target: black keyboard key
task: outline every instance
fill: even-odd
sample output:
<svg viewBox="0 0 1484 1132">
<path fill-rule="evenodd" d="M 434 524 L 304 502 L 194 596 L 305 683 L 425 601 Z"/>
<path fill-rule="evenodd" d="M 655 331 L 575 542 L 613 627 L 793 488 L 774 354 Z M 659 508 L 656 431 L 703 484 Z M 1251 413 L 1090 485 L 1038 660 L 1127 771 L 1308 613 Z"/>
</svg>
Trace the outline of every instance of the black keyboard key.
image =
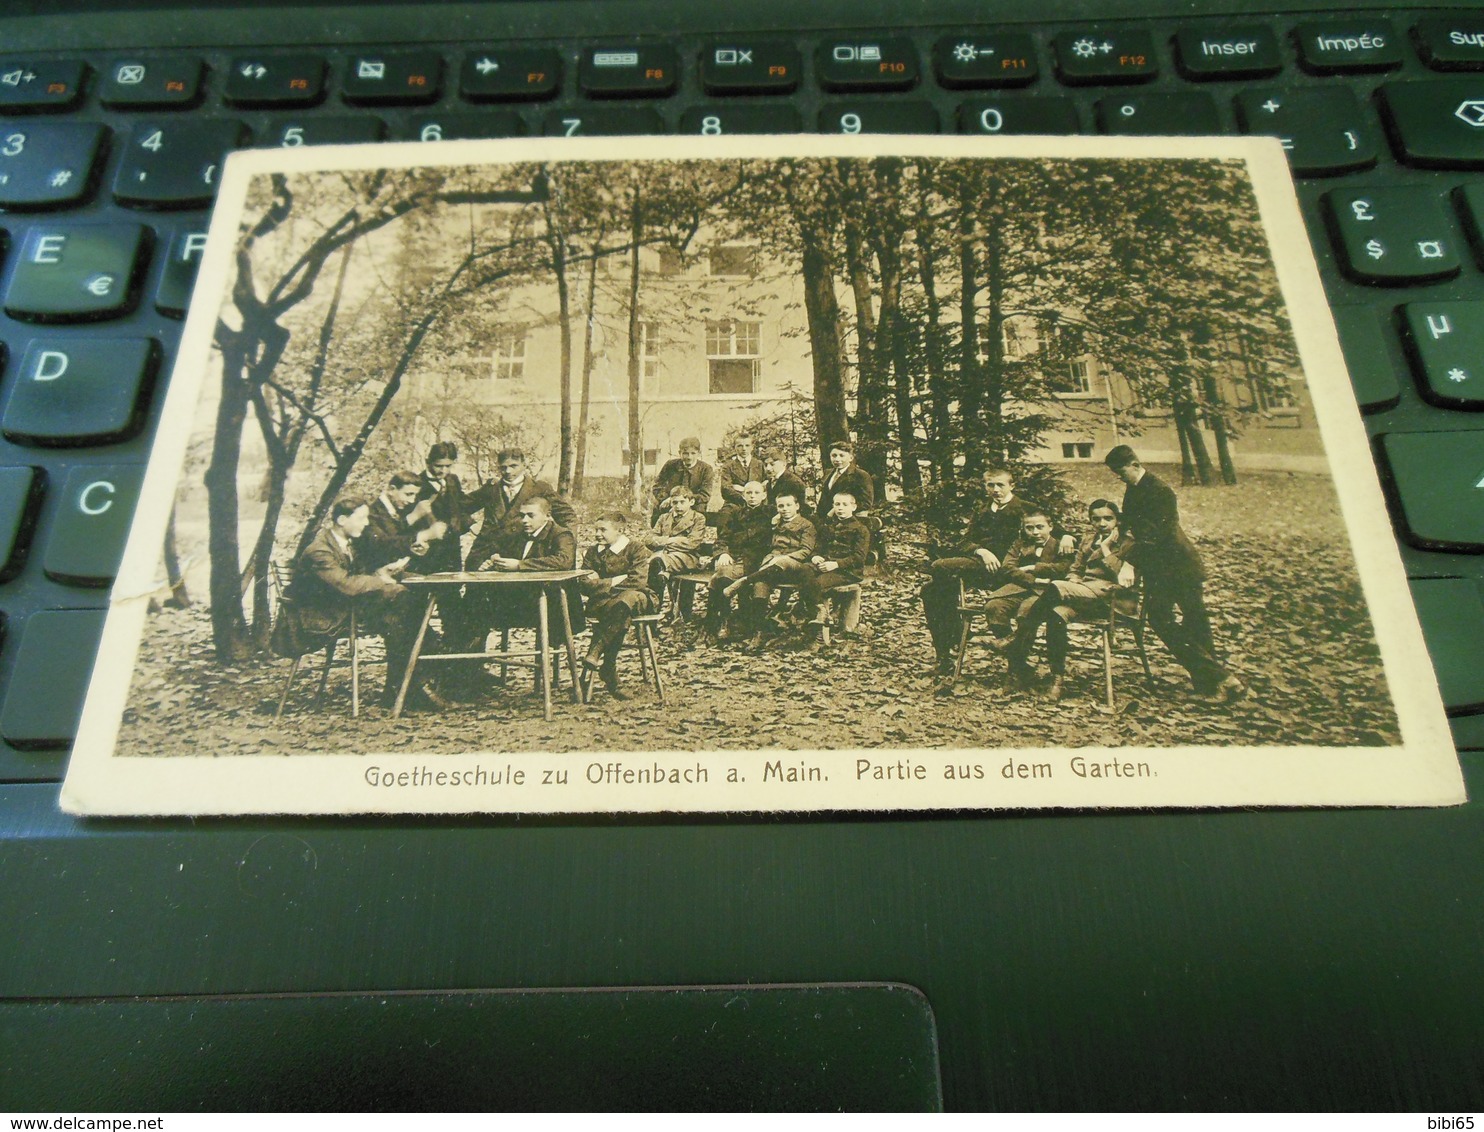
<svg viewBox="0 0 1484 1132">
<path fill-rule="evenodd" d="M 1101 99 L 1096 106 L 1099 127 L 1105 134 L 1126 136 L 1149 135 L 1215 135 L 1224 133 L 1214 99 L 1203 93 L 1145 94 Z"/>
<path fill-rule="evenodd" d="M 0 428 L 12 442 L 30 445 L 79 445 L 112 443 L 139 431 L 160 355 L 152 340 L 87 338 L 72 340 L 33 340 L 27 347 L 13 376 Z"/>
<path fill-rule="evenodd" d="M 1316 87 L 1284 91 L 1265 89 L 1245 91 L 1236 98 L 1240 127 L 1247 133 L 1280 137 L 1293 172 L 1296 176 L 1324 176 L 1370 168 L 1377 160 L 1377 146 L 1367 116 L 1355 94 L 1346 87 Z"/>
<path fill-rule="evenodd" d="M 1484 431 L 1389 433 L 1380 438 L 1389 478 L 1388 487 L 1395 503 L 1399 505 L 1406 541 L 1419 548 L 1473 552 L 1484 551 Z"/>
<path fill-rule="evenodd" d="M 1030 36 L 1022 33 L 968 33 L 942 37 L 937 41 L 934 51 L 935 70 L 940 84 L 951 89 L 973 89 L 1023 86 L 1035 81 L 1039 71 L 1034 42 Z"/>
<path fill-rule="evenodd" d="M 133 308 L 138 280 L 147 259 L 147 230 L 136 224 L 111 224 L 107 225 L 34 225 L 26 234 L 12 265 L 5 292 L 4 309 L 14 318 L 41 321 L 91 320 L 118 316 Z"/>
<path fill-rule="evenodd" d="M 1484 704 L 1484 667 L 1478 663 L 1478 643 L 1484 632 L 1484 607 L 1477 580 L 1462 578 L 1412 579 L 1409 584 L 1420 625 L 1445 707 L 1449 712 L 1473 710 Z"/>
<path fill-rule="evenodd" d="M 416 118 L 410 122 L 407 135 L 408 140 L 427 142 L 447 140 L 465 140 L 518 137 L 524 135 L 526 127 L 520 115 L 513 111 L 488 111 L 456 113 Z"/>
<path fill-rule="evenodd" d="M 106 128 L 95 123 L 36 121 L 11 124 L 10 129 L 0 130 L 0 208 L 15 210 L 65 207 L 77 204 L 91 195 L 99 168 Z"/>
<path fill-rule="evenodd" d="M 1369 17 L 1355 17 L 1339 20 L 1305 23 L 1294 30 L 1301 66 L 1312 72 L 1322 74 L 1389 70 L 1400 66 L 1402 61 L 1401 41 L 1388 19 Z"/>
<path fill-rule="evenodd" d="M 0 580 L 6 580 L 18 573 L 24 562 L 27 546 L 41 498 L 44 493 L 41 476 L 29 467 L 0 467 Z"/>
<path fill-rule="evenodd" d="M 1001 98 L 974 100 L 963 103 L 958 111 L 958 126 L 961 133 L 978 134 L 1013 134 L 1075 135 L 1080 131 L 1079 117 L 1073 100 L 1061 97 L 1009 96 Z"/>
<path fill-rule="evenodd" d="M 702 51 L 700 71 L 703 86 L 708 93 L 715 95 L 740 94 L 777 94 L 789 92 L 797 88 L 802 68 L 799 53 L 791 44 L 779 41 L 714 41 Z"/>
<path fill-rule="evenodd" d="M 1476 261 L 1484 266 L 1484 183 L 1475 183 L 1463 186 L 1456 191 L 1455 199 L 1463 218 L 1465 229 L 1474 249 Z"/>
<path fill-rule="evenodd" d="M 1263 77 L 1278 73 L 1282 62 L 1277 40 L 1270 28 L 1262 25 L 1244 25 L 1215 29 L 1183 29 L 1176 34 L 1176 66 L 1185 77 L 1195 80 L 1219 80 Z"/>
<path fill-rule="evenodd" d="M 803 128 L 800 114 L 794 107 L 783 103 L 753 104 L 739 105 L 701 105 L 685 112 L 680 120 L 680 133 L 707 136 L 729 134 L 776 134 L 800 132 Z"/>
<path fill-rule="evenodd" d="M 350 144 L 381 141 L 385 135 L 385 125 L 379 118 L 364 116 L 312 116 L 300 118 L 281 118 L 270 121 L 265 132 L 256 144 L 261 148 L 293 148 L 306 145 Z"/>
<path fill-rule="evenodd" d="M 549 50 L 491 49 L 486 51 L 472 53 L 465 58 L 460 75 L 460 95 L 470 102 L 488 102 L 540 100 L 554 96 L 560 88 L 562 65 L 558 53 Z"/>
<path fill-rule="evenodd" d="M 100 101 L 106 106 L 121 109 L 178 109 L 194 105 L 200 96 L 203 65 L 201 58 L 191 56 L 173 57 L 148 57 L 124 60 L 111 64 L 104 75 L 99 94 Z"/>
<path fill-rule="evenodd" d="M 72 741 L 76 731 L 103 628 L 105 610 L 49 610 L 32 613 L 22 625 L 13 670 L 0 714 L 0 734 L 12 745 L 21 748 L 65 747 Z"/>
<path fill-rule="evenodd" d="M 1062 82 L 1073 85 L 1145 82 L 1157 76 L 1158 67 L 1153 40 L 1149 32 L 1126 29 L 1110 32 L 1106 29 L 1087 28 L 1058 34 L 1053 41 L 1057 70 Z"/>
<path fill-rule="evenodd" d="M 114 196 L 120 203 L 141 207 L 170 208 L 205 207 L 214 199 L 224 156 L 243 142 L 243 126 L 238 121 L 198 121 L 182 119 L 173 121 L 140 123 L 133 129 L 114 180 Z"/>
<path fill-rule="evenodd" d="M 168 316 L 182 318 L 187 308 L 208 233 L 204 229 L 177 231 L 171 238 L 155 299 L 156 309 Z"/>
<path fill-rule="evenodd" d="M 49 538 L 42 556 L 43 570 L 54 580 L 68 584 L 102 586 L 110 584 L 117 573 L 144 472 L 142 464 L 73 467 L 66 475 L 57 512 L 52 519 Z"/>
<path fill-rule="evenodd" d="M 1387 342 L 1386 326 L 1369 307 L 1343 306 L 1332 309 L 1337 331 L 1357 401 L 1362 410 L 1372 412 L 1394 407 L 1399 400 L 1400 389 L 1392 354 Z"/>
<path fill-rule="evenodd" d="M 414 52 L 410 53 L 367 54 L 357 55 L 350 60 L 342 86 L 342 94 L 346 101 L 362 105 L 424 104 L 436 100 L 440 92 L 442 76 L 442 57 L 435 52 Z"/>
<path fill-rule="evenodd" d="M 70 109 L 80 101 L 87 69 L 81 61 L 26 62 L 0 61 L 0 112 L 52 112 Z"/>
<path fill-rule="evenodd" d="M 1484 70 L 1484 18 L 1460 12 L 1446 16 L 1423 19 L 1414 27 L 1414 35 L 1423 61 L 1431 68 L 1442 71 L 1461 71 Z"/>
<path fill-rule="evenodd" d="M 1420 387 L 1426 400 L 1446 407 L 1484 409 L 1484 301 L 1447 301 L 1408 304 L 1401 309 Z"/>
<path fill-rule="evenodd" d="M 916 85 L 920 77 L 920 67 L 916 50 L 911 41 L 904 38 L 876 38 L 863 37 L 827 41 L 818 48 L 816 66 L 820 83 L 826 90 L 859 92 L 905 90 Z"/>
<path fill-rule="evenodd" d="M 552 111 L 544 118 L 543 129 L 545 136 L 559 137 L 590 136 L 623 136 L 663 134 L 667 132 L 663 119 L 656 111 L 646 107 L 584 107 Z"/>
<path fill-rule="evenodd" d="M 1404 162 L 1421 167 L 1471 169 L 1484 169 L 1484 79 L 1452 79 L 1388 84 L 1379 89 L 1383 113 L 1397 156 Z"/>
<path fill-rule="evenodd" d="M 819 132 L 831 134 L 937 134 L 940 128 L 937 112 L 930 103 L 915 101 L 862 101 L 858 102 L 828 102 L 822 105 L 819 114 Z"/>
<path fill-rule="evenodd" d="M 579 86 L 584 95 L 595 98 L 664 97 L 674 92 L 679 72 L 678 56 L 671 47 L 647 45 L 586 50 L 579 63 Z"/>
<path fill-rule="evenodd" d="M 1353 279 L 1368 283 L 1399 285 L 1449 278 L 1460 271 L 1460 255 L 1442 200 L 1428 187 L 1395 187 L 1366 190 L 1352 189 L 1327 193 L 1325 199 L 1341 256 L 1341 266 Z"/>
<path fill-rule="evenodd" d="M 325 59 L 319 55 L 298 54 L 289 56 L 242 56 L 234 59 L 228 69 L 224 94 L 228 104 L 243 107 L 305 106 L 318 103 L 324 96 Z"/>
</svg>

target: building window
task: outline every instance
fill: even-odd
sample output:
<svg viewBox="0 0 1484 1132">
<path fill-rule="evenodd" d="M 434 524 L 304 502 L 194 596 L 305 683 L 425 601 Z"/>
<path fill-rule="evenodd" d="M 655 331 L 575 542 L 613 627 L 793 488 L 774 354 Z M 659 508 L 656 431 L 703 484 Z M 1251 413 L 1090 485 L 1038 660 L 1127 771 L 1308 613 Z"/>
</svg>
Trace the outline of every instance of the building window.
<svg viewBox="0 0 1484 1132">
<path fill-rule="evenodd" d="M 760 376 L 760 323 L 728 319 L 706 321 L 706 350 L 708 359 L 710 392 L 714 394 L 749 394 L 757 392 Z"/>
<path fill-rule="evenodd" d="M 756 274 L 756 256 L 754 247 L 740 245 L 713 245 L 708 249 L 709 273 L 714 276 L 731 276 L 750 277 Z"/>
<path fill-rule="evenodd" d="M 651 467 L 656 466 L 659 461 L 659 449 L 655 448 L 647 448 L 643 450 L 644 464 Z M 631 461 L 631 451 L 625 448 L 622 453 L 622 463 L 627 466 Z"/>
<path fill-rule="evenodd" d="M 517 335 L 506 335 L 498 337 L 495 341 L 493 357 L 494 377 L 498 380 L 523 380 L 525 373 L 526 349 L 526 335 L 522 333 Z"/>
<path fill-rule="evenodd" d="M 1261 412 L 1271 412 L 1277 410 L 1294 409 L 1297 405 L 1297 400 L 1293 393 L 1290 379 L 1284 374 L 1269 374 L 1261 377 L 1254 377 L 1248 381 L 1253 405 Z"/>
<path fill-rule="evenodd" d="M 1041 346 L 1039 329 L 1035 320 L 1028 317 L 1005 319 L 1001 326 L 1003 356 L 1007 359 L 1018 359 L 1034 354 Z"/>
<path fill-rule="evenodd" d="M 1085 360 L 1078 360 L 1068 363 L 1069 392 L 1085 394 L 1092 392 L 1091 371 L 1089 362 Z"/>
<path fill-rule="evenodd" d="M 649 320 L 641 320 L 638 324 L 638 350 L 643 378 L 647 380 L 656 378 L 658 374 L 658 350 L 659 340 L 655 323 Z"/>
<path fill-rule="evenodd" d="M 1074 442 L 1072 443 L 1062 443 L 1061 447 L 1063 459 L 1091 459 L 1093 448 L 1092 442 Z"/>
</svg>

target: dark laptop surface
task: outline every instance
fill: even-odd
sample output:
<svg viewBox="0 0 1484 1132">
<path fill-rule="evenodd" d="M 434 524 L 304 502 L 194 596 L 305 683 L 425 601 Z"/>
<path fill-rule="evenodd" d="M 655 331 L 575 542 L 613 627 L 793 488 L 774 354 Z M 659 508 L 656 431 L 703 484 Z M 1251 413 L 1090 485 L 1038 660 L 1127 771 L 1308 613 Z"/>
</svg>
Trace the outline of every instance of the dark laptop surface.
<svg viewBox="0 0 1484 1132">
<path fill-rule="evenodd" d="M 86 476 L 126 500 L 151 436 L 210 202 L 209 166 L 233 146 L 480 136 L 708 131 L 1281 133 L 1288 141 L 1302 201 L 1472 794 L 1484 785 L 1484 669 L 1481 665 L 1484 437 L 1468 370 L 1484 365 L 1484 18 L 1467 9 L 1141 4 L 693 4 L 540 2 L 247 8 L 26 3 L 0 16 L 0 227 L 5 234 L 0 431 L 0 919 L 9 926 L 0 953 L 0 1105 L 57 1104 L 35 1060 L 63 1055 L 35 1035 L 67 1016 L 80 1042 L 153 1044 L 165 1057 L 180 995 L 226 1027 L 269 995 L 295 996 L 253 1024 L 309 1027 L 310 1041 L 284 1047 L 297 1066 L 323 1017 L 304 998 L 352 991 L 349 1009 L 371 1011 L 386 992 L 456 993 L 567 988 L 896 983 L 920 989 L 936 1020 L 943 1103 L 950 1108 L 1333 1108 L 1469 1110 L 1483 1107 L 1484 825 L 1477 802 L 1453 810 L 933 816 L 929 818 L 76 821 L 55 804 L 116 551 L 63 507 L 70 477 Z M 18 251 L 45 225 L 97 235 L 94 286 L 66 296 L 38 293 L 18 273 Z M 40 349 L 92 368 L 91 396 L 68 405 L 13 397 L 18 366 Z M 793 85 L 716 75 L 717 52 L 738 50 L 794 67 Z M 492 50 L 518 51 L 550 78 L 514 93 L 478 63 Z M 429 78 L 409 97 L 360 62 L 396 51 Z M 501 1025 L 583 1025 L 559 998 L 503 1013 Z M 632 1041 L 671 1042 L 691 1024 L 658 1007 Z M 616 51 L 654 62 L 629 81 L 594 68 L 596 55 Z M 841 1104 L 904 1106 L 932 1093 L 842 1092 Z M 121 1108 L 152 1104 L 142 1089 L 77 1092 Z M 385 1022 L 411 1036 L 438 1020 L 413 1007 Z M 920 1018 L 881 1056 L 919 1058 Z M 328 1024 L 320 1048 L 329 1063 L 358 1056 Z M 479 1104 L 540 1105 L 529 1092 L 476 1092 Z M 986 46 L 1028 62 L 1010 75 L 985 66 Z M 890 58 L 891 70 L 851 68 L 863 44 Z M 807 1103 L 784 1090 L 718 1104 Z M 846 1026 L 811 1039 L 852 1048 Z M 262 1105 L 293 1103 L 283 1091 L 264 1090 Z"/>
</svg>

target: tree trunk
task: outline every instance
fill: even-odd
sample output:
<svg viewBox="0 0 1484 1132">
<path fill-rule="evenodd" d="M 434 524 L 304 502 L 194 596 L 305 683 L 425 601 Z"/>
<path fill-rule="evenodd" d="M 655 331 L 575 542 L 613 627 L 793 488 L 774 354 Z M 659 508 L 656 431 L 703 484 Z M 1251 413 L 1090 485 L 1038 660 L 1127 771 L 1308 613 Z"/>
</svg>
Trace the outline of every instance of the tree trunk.
<svg viewBox="0 0 1484 1132">
<path fill-rule="evenodd" d="M 1190 395 L 1190 375 L 1183 365 L 1172 370 L 1172 401 L 1176 423 L 1182 438 L 1183 479 L 1186 484 L 1197 483 L 1203 486 L 1211 485 L 1215 478 L 1208 450 L 1200 430 L 1197 410 Z"/>
<path fill-rule="evenodd" d="M 859 376 L 857 386 L 857 429 L 859 442 L 858 463 L 878 480 L 884 477 L 889 439 L 887 433 L 888 424 L 884 405 L 886 384 L 882 370 L 884 364 L 870 274 L 865 252 L 856 233 L 846 228 L 846 267 L 855 301 Z"/>
<path fill-rule="evenodd" d="M 988 286 L 989 314 L 983 351 L 986 356 L 981 369 L 982 399 L 978 434 L 985 439 L 981 449 L 987 464 L 1004 464 L 1009 458 L 1003 424 L 1004 392 L 1004 323 L 1005 281 L 1003 275 L 1004 253 L 997 233 L 988 231 L 985 238 L 985 276 Z"/>
<path fill-rule="evenodd" d="M 572 369 L 572 344 L 570 298 L 566 266 L 566 250 L 563 232 L 557 232 L 552 243 L 552 264 L 557 283 L 560 357 L 559 367 L 560 405 L 558 491 L 563 494 L 570 493 L 574 464 L 573 442 Z"/>
<path fill-rule="evenodd" d="M 952 476 L 952 429 L 942 322 L 942 305 L 936 290 L 936 277 L 931 228 L 924 222 L 917 228 L 918 272 L 923 288 L 927 314 L 924 335 L 929 405 L 928 453 L 932 478 L 939 483 Z"/>
<path fill-rule="evenodd" d="M 224 365 L 222 389 L 217 412 L 212 456 L 204 477 L 207 494 L 209 523 L 209 588 L 214 648 L 218 662 L 230 664 L 245 660 L 250 652 L 240 586 L 239 516 L 237 475 L 248 405 L 248 392 L 245 377 L 246 360 L 235 350 L 223 345 Z"/>
<path fill-rule="evenodd" d="M 958 201 L 959 219 L 958 230 L 960 286 L 960 322 L 959 397 L 962 434 L 964 438 L 965 476 L 977 478 L 984 467 L 980 445 L 972 441 L 982 436 L 983 379 L 980 358 L 977 298 L 980 288 L 977 259 L 975 253 L 975 226 L 972 200 L 966 183 L 961 190 Z"/>
<path fill-rule="evenodd" d="M 642 236 L 642 217 L 640 193 L 636 187 L 633 197 L 631 219 L 631 243 L 632 249 L 628 301 L 628 438 L 630 456 L 628 488 L 631 508 L 635 515 L 647 514 L 643 497 L 643 450 L 642 446 L 641 385 L 642 370 L 639 352 L 639 332 L 638 301 L 640 274 L 639 266 L 640 244 Z"/>
<path fill-rule="evenodd" d="M 596 240 L 593 257 L 590 264 L 586 290 L 582 377 L 578 422 L 576 435 L 572 487 L 572 495 L 581 499 L 585 486 L 587 445 L 589 424 L 591 389 L 591 379 L 594 366 L 593 348 L 595 316 L 596 282 L 598 260 Z"/>
<path fill-rule="evenodd" d="M 172 507 L 165 534 L 163 554 L 167 578 L 171 593 L 164 603 L 168 607 L 180 609 L 189 608 L 192 604 L 187 588 L 180 561 L 176 533 L 176 509 Z"/>
<path fill-rule="evenodd" d="M 813 375 L 813 400 L 822 467 L 828 466 L 828 445 L 837 439 L 850 437 L 849 422 L 846 408 L 845 363 L 840 334 L 841 315 L 825 233 L 802 231 L 801 269 Z"/>
<path fill-rule="evenodd" d="M 400 389 L 402 380 L 433 326 L 443 315 L 445 307 L 439 306 L 424 316 L 419 322 L 405 344 L 392 373 L 351 443 L 341 450 L 330 478 L 317 501 L 311 517 L 302 534 L 295 552 L 296 559 L 301 555 L 324 522 L 335 499 L 344 487 L 359 460 L 364 449 Z"/>
<path fill-rule="evenodd" d="M 902 272 L 900 258 L 895 248 L 883 248 L 878 251 L 881 279 L 880 328 L 878 340 L 891 367 L 893 407 L 897 423 L 898 447 L 902 485 L 905 491 L 918 491 L 921 486 L 921 471 L 918 461 L 918 448 L 915 425 L 913 374 L 910 362 L 905 321 L 901 311 Z"/>
<path fill-rule="evenodd" d="M 1208 410 L 1207 414 L 1211 421 L 1217 453 L 1222 483 L 1229 486 L 1237 484 L 1237 475 L 1230 447 L 1229 435 L 1219 391 L 1215 378 L 1209 367 L 1204 367 L 1203 384 Z"/>
</svg>

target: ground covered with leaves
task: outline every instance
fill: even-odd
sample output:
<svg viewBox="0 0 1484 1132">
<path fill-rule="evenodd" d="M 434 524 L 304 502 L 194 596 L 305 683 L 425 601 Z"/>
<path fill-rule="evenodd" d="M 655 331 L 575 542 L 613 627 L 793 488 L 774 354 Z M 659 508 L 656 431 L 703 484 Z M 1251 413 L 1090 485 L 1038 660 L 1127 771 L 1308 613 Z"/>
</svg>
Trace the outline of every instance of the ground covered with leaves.
<svg viewBox="0 0 1484 1132">
<path fill-rule="evenodd" d="M 936 696 L 931 647 L 918 599 L 921 528 L 895 522 L 890 566 L 867 585 L 859 631 L 816 648 L 783 636 L 754 651 L 740 644 L 707 645 L 694 624 L 669 626 L 658 640 L 668 702 L 663 706 L 640 680 L 637 653 L 626 648 L 619 668 L 629 700 L 617 703 L 598 688 L 590 705 L 573 705 L 564 682 L 554 698 L 554 720 L 545 722 L 528 671 L 512 670 L 509 689 L 485 702 L 394 718 L 376 704 L 384 669 L 377 664 L 363 673 L 361 718 L 349 719 L 349 669 L 335 669 L 322 710 L 312 710 L 318 663 L 300 676 L 282 721 L 272 717 L 290 662 L 276 659 L 225 668 L 212 658 L 209 615 L 203 607 L 160 611 L 149 622 L 121 734 L 120 753 L 135 755 L 254 755 L 345 752 L 620 751 L 1131 745 L 1382 745 L 1398 742 L 1397 728 L 1347 540 L 1327 481 L 1310 475 L 1248 473 L 1238 487 L 1180 489 L 1182 516 L 1208 567 L 1207 600 L 1220 653 L 1250 689 L 1246 699 L 1230 706 L 1202 700 L 1152 632 L 1147 641 L 1156 683 L 1146 684 L 1129 634 L 1121 634 L 1115 662 L 1116 706 L 1105 708 L 1099 638 L 1090 628 L 1075 632 L 1064 698 L 1056 703 L 1010 686 L 1003 659 L 972 643 L 963 680 L 951 696 Z M 1121 495 L 1121 487 L 1089 468 L 1074 472 L 1080 496 Z"/>
</svg>

